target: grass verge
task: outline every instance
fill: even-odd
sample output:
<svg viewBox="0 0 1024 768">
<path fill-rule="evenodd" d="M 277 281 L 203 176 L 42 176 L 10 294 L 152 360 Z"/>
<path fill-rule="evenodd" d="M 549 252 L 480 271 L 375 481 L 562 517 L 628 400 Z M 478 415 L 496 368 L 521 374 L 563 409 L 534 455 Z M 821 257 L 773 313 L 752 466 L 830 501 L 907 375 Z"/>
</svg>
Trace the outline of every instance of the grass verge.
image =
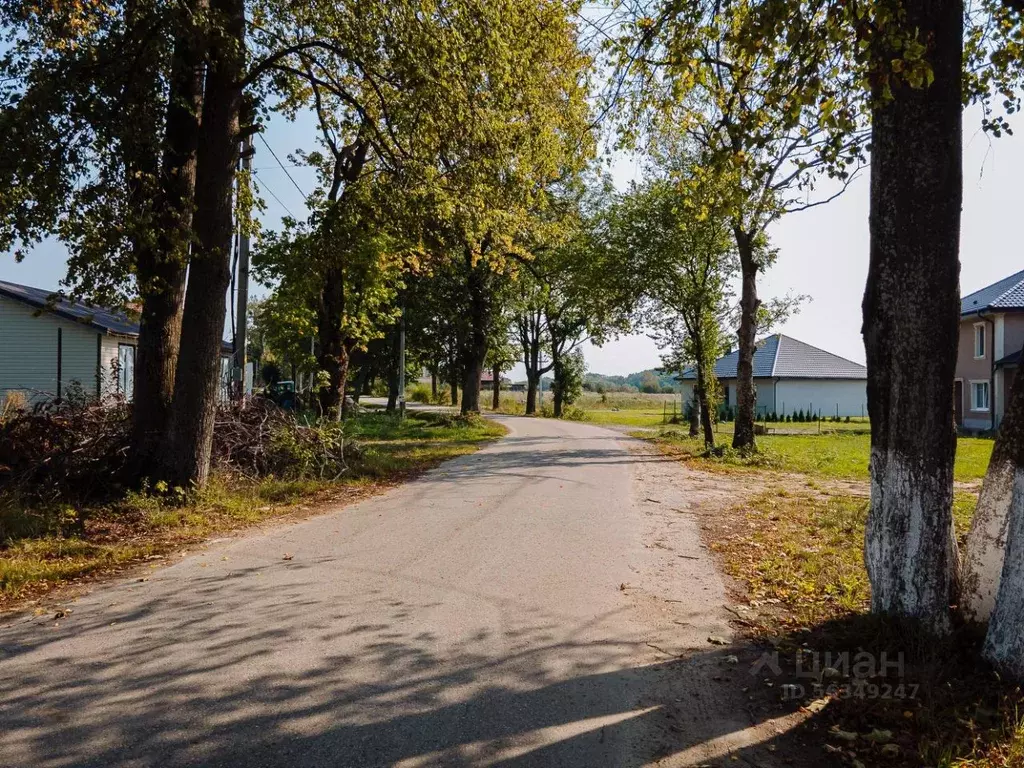
<svg viewBox="0 0 1024 768">
<path fill-rule="evenodd" d="M 215 534 L 246 527 L 274 518 L 303 515 L 326 504 L 349 503 L 388 488 L 453 457 L 472 452 L 506 432 L 502 426 L 487 420 L 415 411 L 404 421 L 383 413 L 365 413 L 347 422 L 347 434 L 361 446 L 347 473 L 337 481 L 253 479 L 216 472 L 205 490 L 183 503 L 147 493 L 132 493 L 114 503 L 84 509 L 64 502 L 45 510 L 24 506 L 15 498 L 0 496 L 0 531 L 7 532 L 0 544 L 0 609 L 8 609 L 60 586 L 115 573 L 146 560 L 161 560 L 166 553 Z M 60 535 L 42 521 L 63 518 L 76 533 Z"/>
<path fill-rule="evenodd" d="M 859 766 L 935 766 L 939 768 L 1010 768 L 1024 765 L 1024 699 L 1019 688 L 1004 682 L 977 660 L 980 639 L 973 628 L 963 626 L 942 642 L 924 636 L 912 627 L 898 627 L 868 614 L 871 593 L 861 554 L 868 501 L 856 496 L 772 487 L 738 506 L 701 518 L 706 540 L 744 591 L 748 609 L 738 612 L 749 633 L 777 655 L 781 677 L 763 677 L 762 684 L 788 693 L 814 714 L 805 727 L 822 749 L 821 764 Z M 974 508 L 974 494 L 958 492 L 954 507 L 958 530 L 966 530 Z"/>
<path fill-rule="evenodd" d="M 701 439 L 691 438 L 683 429 L 663 429 L 655 435 L 638 431 L 634 436 L 653 441 L 666 453 L 709 470 L 771 470 L 800 473 L 832 479 L 869 479 L 870 435 L 839 431 L 828 434 L 800 434 L 766 435 L 757 437 L 758 453 L 748 456 L 731 450 L 725 440 L 721 456 L 708 456 Z M 959 437 L 954 470 L 956 481 L 975 482 L 984 478 L 994 443 L 991 439 Z"/>
</svg>

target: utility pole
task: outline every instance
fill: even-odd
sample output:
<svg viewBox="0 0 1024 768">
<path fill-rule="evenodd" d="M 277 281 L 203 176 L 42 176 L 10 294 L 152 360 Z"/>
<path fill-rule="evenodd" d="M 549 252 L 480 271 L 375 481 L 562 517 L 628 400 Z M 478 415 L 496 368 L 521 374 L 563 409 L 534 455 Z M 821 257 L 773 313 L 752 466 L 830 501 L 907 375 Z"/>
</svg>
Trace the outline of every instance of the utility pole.
<svg viewBox="0 0 1024 768">
<path fill-rule="evenodd" d="M 235 381 L 235 397 L 241 400 L 245 394 L 245 382 L 247 331 L 247 319 L 249 284 L 249 259 L 250 241 L 248 232 L 244 230 L 239 221 L 239 252 L 237 286 L 236 321 L 235 325 L 234 354 L 232 364 Z M 251 164 L 253 149 L 251 135 L 247 135 L 243 141 L 241 156 L 242 170 L 247 173 L 251 170 Z M 239 178 L 239 192 L 244 179 Z"/>
<path fill-rule="evenodd" d="M 399 327 L 399 357 L 398 364 L 399 368 L 398 373 L 398 410 L 400 419 L 404 419 L 406 403 L 405 400 L 405 356 L 405 307 L 403 303 Z"/>
</svg>

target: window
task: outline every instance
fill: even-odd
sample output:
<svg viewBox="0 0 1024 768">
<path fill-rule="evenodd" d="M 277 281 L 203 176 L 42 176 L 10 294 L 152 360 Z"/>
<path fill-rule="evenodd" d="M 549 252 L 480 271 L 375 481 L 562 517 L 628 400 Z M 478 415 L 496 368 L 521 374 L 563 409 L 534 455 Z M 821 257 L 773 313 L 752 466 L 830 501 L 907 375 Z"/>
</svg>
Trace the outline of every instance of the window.
<svg viewBox="0 0 1024 768">
<path fill-rule="evenodd" d="M 119 344 L 118 348 L 117 391 L 124 399 L 129 401 L 133 399 L 134 382 L 135 346 L 128 344 Z"/>
<path fill-rule="evenodd" d="M 986 327 L 984 323 L 979 323 L 974 325 L 974 359 L 983 359 L 986 355 Z"/>
<path fill-rule="evenodd" d="M 976 411 L 989 411 L 989 381 L 971 381 L 971 410 Z"/>
</svg>

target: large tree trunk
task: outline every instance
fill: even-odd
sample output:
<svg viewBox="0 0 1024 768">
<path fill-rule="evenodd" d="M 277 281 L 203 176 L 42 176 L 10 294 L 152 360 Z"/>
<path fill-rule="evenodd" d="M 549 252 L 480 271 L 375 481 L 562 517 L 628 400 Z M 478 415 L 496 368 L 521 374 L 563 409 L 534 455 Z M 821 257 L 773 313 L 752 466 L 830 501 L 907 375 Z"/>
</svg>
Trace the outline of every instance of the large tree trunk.
<svg viewBox="0 0 1024 768">
<path fill-rule="evenodd" d="M 497 411 L 500 406 L 500 383 L 501 367 L 498 365 L 494 365 L 492 372 L 493 377 L 492 392 L 492 410 Z"/>
<path fill-rule="evenodd" d="M 467 265 L 469 269 L 467 284 L 468 294 L 469 324 L 468 335 L 465 341 L 462 359 L 464 368 L 461 413 L 480 413 L 480 388 L 488 347 L 488 334 L 491 308 L 485 271 L 489 268 L 484 264 L 472 265 L 472 254 L 467 253 Z"/>
<path fill-rule="evenodd" d="M 400 339 L 399 329 L 395 328 L 391 334 L 391 353 L 387 370 L 388 382 L 388 397 L 386 408 L 386 413 L 393 413 L 397 411 L 399 398 L 399 367 Z"/>
<path fill-rule="evenodd" d="M 705 448 L 710 450 L 715 447 L 714 425 L 711 417 L 710 400 L 708 395 L 709 379 L 704 365 L 701 361 L 697 366 L 696 373 L 697 378 L 695 392 L 699 410 L 700 423 L 703 431 Z"/>
<path fill-rule="evenodd" d="M 552 338 L 552 367 L 554 380 L 552 390 L 552 413 L 555 418 L 561 418 L 564 399 L 564 374 L 561 368 L 561 355 L 558 350 L 559 348 Z"/>
<path fill-rule="evenodd" d="M 869 271 L 863 306 L 868 378 L 867 398 L 871 425 L 871 501 L 866 533 L 865 560 L 872 585 L 872 611 L 920 620 L 925 627 L 938 632 L 947 630 L 958 562 L 951 515 L 955 429 L 951 397 L 957 353 L 959 316 L 958 255 L 962 188 L 961 85 L 963 6 L 959 0 L 907 0 L 905 28 L 926 44 L 935 79 L 929 87 L 913 88 L 893 81 L 891 100 L 876 94 L 878 104 L 873 111 Z M 880 68 L 889 72 L 892 51 L 875 51 Z"/>
<path fill-rule="evenodd" d="M 177 20 L 172 58 L 169 91 L 164 122 L 163 155 L 159 179 L 157 215 L 160 226 L 155 242 L 136 250 L 136 278 L 141 300 L 140 330 L 136 352 L 131 444 L 134 464 L 142 475 L 151 471 L 151 463 L 165 429 L 173 395 L 176 368 L 179 350 L 189 240 L 192 223 L 200 113 L 202 106 L 203 44 L 193 22 L 196 15 L 206 13 L 207 0 L 193 0 Z"/>
<path fill-rule="evenodd" d="M 535 415 L 537 406 L 537 393 L 539 377 L 537 375 L 528 373 L 527 378 L 527 392 L 525 408 L 526 415 Z"/>
<path fill-rule="evenodd" d="M 994 608 L 1001 581 L 1015 483 L 1022 466 L 1018 461 L 1024 441 L 1024 376 L 1016 375 L 1012 386 L 1006 414 L 1000 425 L 967 540 L 960 598 L 958 602 L 966 617 L 979 622 L 987 622 Z"/>
<path fill-rule="evenodd" d="M 1018 373 L 1013 384 L 1010 402 L 998 436 L 968 544 L 968 579 L 975 578 L 977 583 L 965 582 L 965 587 L 973 587 L 981 593 L 969 599 L 968 605 L 976 609 L 975 616 L 981 616 L 987 607 L 990 614 L 988 631 L 983 652 L 985 657 L 1002 671 L 1017 679 L 1024 679 L 1024 376 Z M 998 567 L 998 571 L 993 578 L 992 570 Z M 986 509 L 981 506 L 983 502 L 990 504 Z"/>
<path fill-rule="evenodd" d="M 329 385 L 320 389 L 319 395 L 321 410 L 325 418 L 337 420 L 341 415 L 344 394 L 342 381 L 347 371 L 348 361 L 341 329 L 341 320 L 344 310 L 344 288 L 343 275 L 340 268 L 331 267 L 326 269 L 321 287 L 317 309 L 320 350 L 319 362 L 322 369 L 329 373 Z"/>
<path fill-rule="evenodd" d="M 741 277 L 740 324 L 738 334 L 737 384 L 736 388 L 737 408 L 734 426 L 733 449 L 756 450 L 754 426 L 756 415 L 756 391 L 753 378 L 753 358 L 756 348 L 757 316 L 760 305 L 756 282 L 759 266 L 755 260 L 753 238 L 739 226 L 735 226 L 734 232 L 741 265 Z"/>
<path fill-rule="evenodd" d="M 215 416 L 220 386 L 220 361 L 225 313 L 225 297 L 230 278 L 230 261 L 233 226 L 233 187 L 239 155 L 242 96 L 241 84 L 244 70 L 244 4 L 239 0 L 218 0 L 210 5 L 221 16 L 223 25 L 210 42 L 196 174 L 195 252 L 190 264 L 173 403 L 169 414 L 163 479 L 183 488 L 202 487 L 208 478 Z"/>
</svg>

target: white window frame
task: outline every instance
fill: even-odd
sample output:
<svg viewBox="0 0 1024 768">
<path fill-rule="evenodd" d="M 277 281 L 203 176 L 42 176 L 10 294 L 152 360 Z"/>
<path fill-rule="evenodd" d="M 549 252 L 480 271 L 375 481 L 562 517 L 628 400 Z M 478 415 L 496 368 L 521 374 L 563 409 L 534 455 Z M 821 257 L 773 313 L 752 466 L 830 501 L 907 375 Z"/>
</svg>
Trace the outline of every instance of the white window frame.
<svg viewBox="0 0 1024 768">
<path fill-rule="evenodd" d="M 122 395 L 127 401 L 132 401 L 134 394 L 134 381 L 135 365 L 137 354 L 136 345 L 131 344 L 119 343 L 117 361 L 118 368 L 116 385 L 118 394 Z M 130 355 L 124 355 L 131 358 L 131 367 L 130 371 L 124 368 L 122 357 L 122 349 L 131 350 Z"/>
<path fill-rule="evenodd" d="M 970 380 L 970 392 L 969 392 L 971 411 L 976 412 L 989 412 L 991 408 L 991 383 L 987 380 Z M 984 385 L 985 397 L 985 407 L 978 407 L 976 396 L 976 385 Z"/>
<path fill-rule="evenodd" d="M 975 360 L 985 359 L 987 351 L 987 335 L 986 322 L 974 323 L 973 350 Z M 981 353 L 978 352 L 979 346 L 979 337 L 981 342 Z"/>
</svg>

